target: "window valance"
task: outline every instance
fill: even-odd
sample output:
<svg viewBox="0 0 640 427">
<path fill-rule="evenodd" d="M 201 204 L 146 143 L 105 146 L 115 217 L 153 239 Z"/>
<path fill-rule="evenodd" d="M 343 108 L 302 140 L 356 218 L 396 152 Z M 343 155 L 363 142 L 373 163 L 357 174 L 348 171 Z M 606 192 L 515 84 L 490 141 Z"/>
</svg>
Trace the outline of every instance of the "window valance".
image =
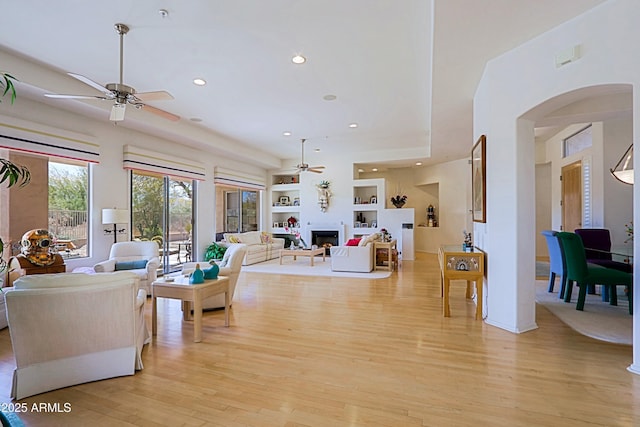
<svg viewBox="0 0 640 427">
<path fill-rule="evenodd" d="M 190 160 L 184 159 L 171 155 L 129 145 L 124 145 L 123 168 L 128 169 L 137 170 L 161 174 L 179 178 L 185 178 L 191 180 L 205 180 L 205 167 L 202 163 Z"/>
<path fill-rule="evenodd" d="M 266 187 L 266 178 L 238 171 L 220 167 L 216 167 L 214 171 L 214 184 L 220 184 L 255 190 L 264 190 Z"/>
<path fill-rule="evenodd" d="M 59 129 L 10 117 L 0 116 L 0 148 L 4 148 L 18 151 L 90 162 L 99 163 L 100 147 L 93 137 Z"/>
</svg>

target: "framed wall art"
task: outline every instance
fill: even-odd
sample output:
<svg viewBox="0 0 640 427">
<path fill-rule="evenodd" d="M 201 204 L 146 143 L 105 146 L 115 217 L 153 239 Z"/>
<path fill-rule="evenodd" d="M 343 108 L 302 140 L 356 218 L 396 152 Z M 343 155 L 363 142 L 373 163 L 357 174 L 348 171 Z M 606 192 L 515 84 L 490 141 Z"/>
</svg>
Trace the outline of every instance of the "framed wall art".
<svg viewBox="0 0 640 427">
<path fill-rule="evenodd" d="M 473 222 L 486 223 L 486 135 L 481 135 L 477 142 L 473 146 L 471 154 L 472 178 L 472 210 Z"/>
</svg>

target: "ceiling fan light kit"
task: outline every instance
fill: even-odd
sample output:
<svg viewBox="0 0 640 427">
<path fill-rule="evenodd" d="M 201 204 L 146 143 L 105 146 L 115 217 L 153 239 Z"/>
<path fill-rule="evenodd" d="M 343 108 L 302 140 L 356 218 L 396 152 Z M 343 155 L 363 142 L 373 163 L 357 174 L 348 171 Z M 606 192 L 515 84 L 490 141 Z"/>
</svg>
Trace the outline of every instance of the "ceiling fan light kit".
<svg viewBox="0 0 640 427">
<path fill-rule="evenodd" d="M 119 83 L 109 83 L 104 86 L 86 77 L 79 74 L 69 72 L 68 75 L 103 93 L 94 96 L 82 95 L 46 94 L 45 97 L 61 99 L 90 99 L 111 100 L 115 101 L 110 112 L 110 120 L 116 122 L 124 120 L 126 108 L 126 104 L 134 105 L 137 109 L 142 109 L 171 121 L 178 121 L 180 117 L 168 112 L 146 104 L 145 102 L 174 99 L 172 95 L 165 91 L 144 92 L 138 93 L 134 88 L 123 83 L 124 41 L 124 35 L 129 32 L 129 27 L 123 23 L 118 23 L 113 26 L 120 38 Z"/>
</svg>

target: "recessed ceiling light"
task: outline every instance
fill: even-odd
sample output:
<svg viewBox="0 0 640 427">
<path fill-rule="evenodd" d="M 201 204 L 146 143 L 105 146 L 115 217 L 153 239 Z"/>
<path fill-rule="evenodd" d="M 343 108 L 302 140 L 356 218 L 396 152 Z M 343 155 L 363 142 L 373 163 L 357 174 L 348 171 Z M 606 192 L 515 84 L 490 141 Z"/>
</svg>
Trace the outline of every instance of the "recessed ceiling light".
<svg viewBox="0 0 640 427">
<path fill-rule="evenodd" d="M 294 64 L 302 64 L 306 62 L 306 58 L 303 56 L 298 54 L 294 56 L 291 59 Z"/>
<path fill-rule="evenodd" d="M 374 172 L 377 172 L 378 170 L 378 168 L 372 168 L 373 173 Z"/>
<path fill-rule="evenodd" d="M 202 86 L 206 85 L 206 81 L 204 79 L 200 78 L 196 78 L 192 80 L 195 85 Z"/>
<path fill-rule="evenodd" d="M 293 134 L 289 131 L 285 131 L 284 133 L 283 131 L 283 136 L 290 136 Z"/>
<path fill-rule="evenodd" d="M 360 168 L 358 170 L 359 174 L 360 173 L 364 172 L 364 169 Z"/>
<path fill-rule="evenodd" d="M 415 165 L 417 166 L 421 166 L 422 164 L 422 162 L 416 162 Z"/>
<path fill-rule="evenodd" d="M 328 94 L 324 96 L 323 99 L 327 101 L 332 101 L 338 98 L 337 97 L 337 96 L 332 94 Z"/>
<path fill-rule="evenodd" d="M 349 126 L 349 128 L 357 128 L 358 126 L 358 124 L 356 123 L 350 123 Z"/>
<path fill-rule="evenodd" d="M 321 151 L 320 148 L 315 148 L 314 151 L 316 152 L 320 152 Z"/>
</svg>

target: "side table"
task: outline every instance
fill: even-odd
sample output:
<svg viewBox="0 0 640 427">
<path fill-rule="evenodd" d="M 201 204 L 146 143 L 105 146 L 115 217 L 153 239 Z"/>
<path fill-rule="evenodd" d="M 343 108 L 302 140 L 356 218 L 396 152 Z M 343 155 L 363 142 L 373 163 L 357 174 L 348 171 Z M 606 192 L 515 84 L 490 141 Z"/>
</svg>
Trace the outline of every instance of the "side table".
<svg viewBox="0 0 640 427">
<path fill-rule="evenodd" d="M 483 303 L 483 281 L 485 265 L 484 252 L 476 248 L 471 252 L 466 252 L 461 249 L 461 245 L 446 245 L 440 247 L 438 255 L 441 273 L 441 291 L 443 298 L 443 317 L 450 317 L 449 298 L 449 294 L 450 280 L 465 280 L 467 284 L 466 293 L 466 298 L 471 298 L 471 282 L 475 282 L 477 298 L 476 313 L 475 320 L 481 320 L 483 311 L 482 307 Z"/>
<path fill-rule="evenodd" d="M 397 250 L 397 240 L 394 239 L 388 242 L 381 242 L 379 241 L 373 242 L 374 248 L 375 266 L 375 270 L 382 270 L 393 271 L 395 263 L 393 255 L 394 250 Z M 386 250 L 387 265 L 385 265 L 383 259 L 379 260 L 378 255 L 378 249 Z"/>
<path fill-rule="evenodd" d="M 43 274 L 62 273 L 66 272 L 66 266 L 61 255 L 57 254 L 54 255 L 54 261 L 51 265 L 45 266 L 39 266 L 31 263 L 24 255 L 20 254 L 10 258 L 7 269 L 8 273 L 8 278 L 6 286 L 13 286 L 13 282 L 17 279 L 22 276 L 36 274 Z"/>
<path fill-rule="evenodd" d="M 177 277 L 163 277 L 157 280 L 152 283 L 152 332 L 153 336 L 157 336 L 157 298 L 169 298 L 183 300 L 183 319 L 188 321 L 191 308 L 191 304 L 184 304 L 189 302 L 193 302 L 194 342 L 201 342 L 202 338 L 202 303 L 205 298 L 225 292 L 225 327 L 229 327 L 229 307 L 230 303 L 229 286 L 229 278 L 224 276 L 220 276 L 216 279 L 206 280 L 201 284 L 189 284 L 189 278 L 181 275 Z"/>
</svg>

